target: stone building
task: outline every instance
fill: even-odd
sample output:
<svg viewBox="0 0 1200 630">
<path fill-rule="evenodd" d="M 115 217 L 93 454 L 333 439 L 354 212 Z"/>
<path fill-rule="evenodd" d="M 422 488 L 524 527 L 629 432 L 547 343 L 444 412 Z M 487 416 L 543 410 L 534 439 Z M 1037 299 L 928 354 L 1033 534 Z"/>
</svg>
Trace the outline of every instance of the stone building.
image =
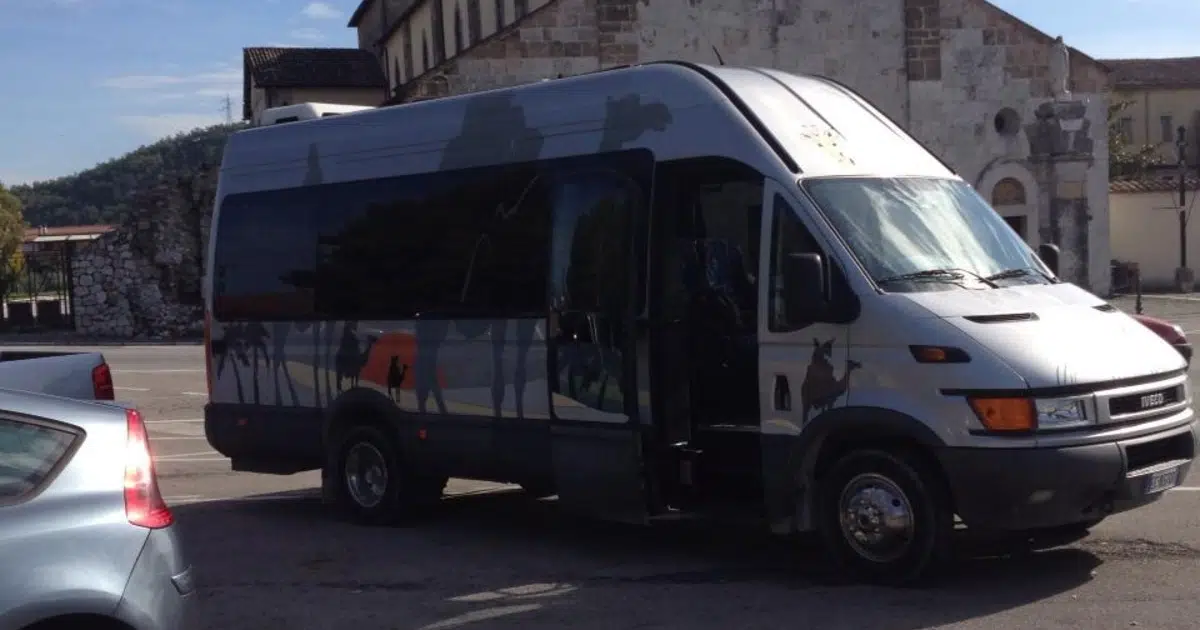
<svg viewBox="0 0 1200 630">
<path fill-rule="evenodd" d="M 322 102 L 352 105 L 376 105 L 387 96 L 387 80 L 375 58 L 363 49 L 260 47 L 251 47 L 243 49 L 243 119 L 255 123 L 264 109 L 306 102 Z"/>
<path fill-rule="evenodd" d="M 1032 244 L 1055 242 L 1063 249 L 1062 275 L 1103 295 L 1109 291 L 1110 273 L 1107 195 L 1107 99 L 1109 68 L 983 0 L 862 0 L 851 3 L 835 0 L 692 0 L 363 0 L 349 23 L 358 30 L 360 47 L 378 58 L 388 74 L 390 104 L 499 87 L 640 62 L 675 59 L 708 63 L 749 64 L 826 75 L 849 84 L 903 125 L 977 187 Z"/>
</svg>

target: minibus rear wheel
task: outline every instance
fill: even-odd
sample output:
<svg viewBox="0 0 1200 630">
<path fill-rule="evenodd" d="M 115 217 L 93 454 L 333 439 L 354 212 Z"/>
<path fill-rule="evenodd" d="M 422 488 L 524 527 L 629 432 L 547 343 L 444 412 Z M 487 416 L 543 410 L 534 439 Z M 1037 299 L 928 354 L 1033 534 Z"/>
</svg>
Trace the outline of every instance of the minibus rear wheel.
<svg viewBox="0 0 1200 630">
<path fill-rule="evenodd" d="M 403 461 L 396 439 L 382 428 L 373 424 L 357 424 L 340 433 L 334 453 L 333 481 L 337 504 L 353 521 L 366 525 L 390 525 L 399 524 L 425 514 L 442 496 L 447 479 L 421 476 Z"/>
<path fill-rule="evenodd" d="M 857 576 L 871 582 L 896 585 L 912 584 L 933 576 L 952 554 L 953 513 L 948 492 L 938 471 L 913 450 L 854 449 L 843 455 L 821 478 L 818 485 L 818 527 L 826 545 L 841 566 Z"/>
</svg>

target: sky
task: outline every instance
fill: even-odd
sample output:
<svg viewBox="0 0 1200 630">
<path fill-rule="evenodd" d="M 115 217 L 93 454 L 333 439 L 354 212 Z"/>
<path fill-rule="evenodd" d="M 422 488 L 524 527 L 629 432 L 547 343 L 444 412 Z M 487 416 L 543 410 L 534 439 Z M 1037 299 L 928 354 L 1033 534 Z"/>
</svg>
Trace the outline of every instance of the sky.
<svg viewBox="0 0 1200 630">
<path fill-rule="evenodd" d="M 0 0 L 0 182 L 12 185 L 72 174 L 174 133 L 225 121 L 226 97 L 231 101 L 233 120 L 241 119 L 241 50 L 248 46 L 293 46 L 356 47 L 355 31 L 345 26 L 357 0 Z M 997 5 L 1051 35 L 1062 35 L 1067 43 L 1097 58 L 1200 56 L 1200 0 L 992 0 Z"/>
</svg>

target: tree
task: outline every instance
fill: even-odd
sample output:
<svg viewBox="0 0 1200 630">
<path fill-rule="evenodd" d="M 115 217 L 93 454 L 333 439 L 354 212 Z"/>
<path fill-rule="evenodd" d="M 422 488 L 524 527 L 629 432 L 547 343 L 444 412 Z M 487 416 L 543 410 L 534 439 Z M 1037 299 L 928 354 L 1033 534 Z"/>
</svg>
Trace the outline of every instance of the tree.
<svg viewBox="0 0 1200 630">
<path fill-rule="evenodd" d="M 1126 140 L 1121 128 L 1121 115 L 1134 101 L 1124 100 L 1110 103 L 1108 113 L 1109 175 L 1110 179 L 1129 178 L 1145 174 L 1151 168 L 1162 165 L 1164 161 L 1153 145 L 1136 146 Z"/>
<path fill-rule="evenodd" d="M 9 294 L 24 266 L 24 261 L 21 251 L 25 227 L 22 212 L 22 203 L 0 183 L 0 262 L 0 288 L 0 299 Z"/>
</svg>

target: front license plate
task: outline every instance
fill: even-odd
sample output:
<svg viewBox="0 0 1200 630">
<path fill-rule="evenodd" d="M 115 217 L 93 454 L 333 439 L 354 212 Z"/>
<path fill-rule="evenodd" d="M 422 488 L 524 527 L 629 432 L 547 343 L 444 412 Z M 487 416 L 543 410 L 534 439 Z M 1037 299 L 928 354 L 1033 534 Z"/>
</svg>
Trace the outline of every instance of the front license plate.
<svg viewBox="0 0 1200 630">
<path fill-rule="evenodd" d="M 1162 492 L 1178 485 L 1179 481 L 1179 468 L 1173 468 L 1154 473 L 1149 476 L 1145 483 L 1145 494 L 1153 494 Z"/>
</svg>

